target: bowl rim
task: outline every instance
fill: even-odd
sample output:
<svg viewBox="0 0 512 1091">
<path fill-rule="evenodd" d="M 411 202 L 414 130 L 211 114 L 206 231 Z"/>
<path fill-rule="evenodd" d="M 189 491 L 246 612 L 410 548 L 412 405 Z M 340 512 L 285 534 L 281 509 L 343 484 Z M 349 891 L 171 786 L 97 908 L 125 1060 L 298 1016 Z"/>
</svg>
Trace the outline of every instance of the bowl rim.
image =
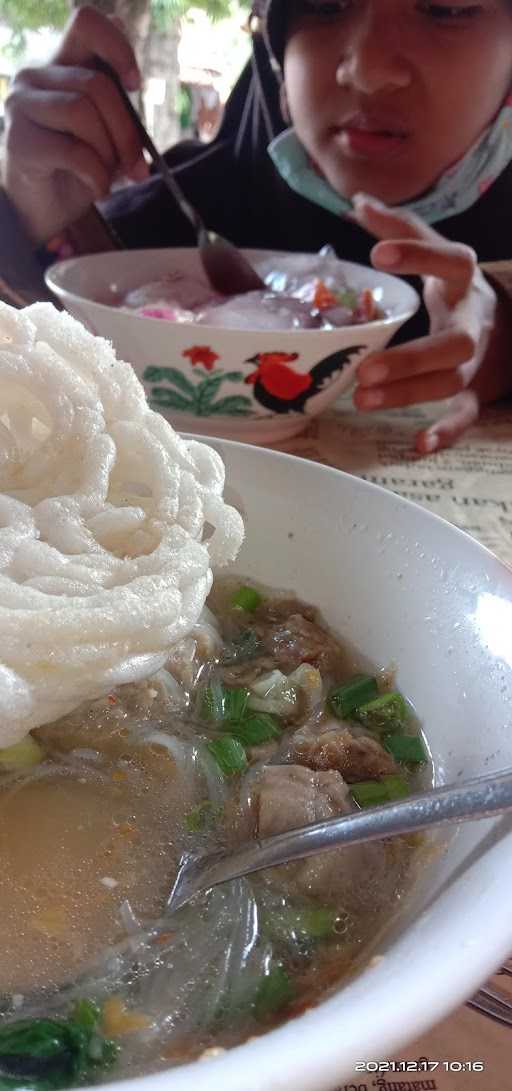
<svg viewBox="0 0 512 1091">
<path fill-rule="evenodd" d="M 198 329 L 214 336 L 219 333 L 257 335 L 277 334 L 285 338 L 295 338 L 299 335 L 310 337 L 321 335 L 332 339 L 338 337 L 341 331 L 355 330 L 362 334 L 380 328 L 388 328 L 402 325 L 417 312 L 421 304 L 420 296 L 414 287 L 401 277 L 374 269 L 370 266 L 337 258 L 338 262 L 347 269 L 367 270 L 387 281 L 398 282 L 410 302 L 400 313 L 370 322 L 341 326 L 330 329 L 255 330 L 250 328 L 234 329 L 190 322 L 167 323 L 171 328 Z M 105 251 L 63 259 L 52 264 L 44 273 L 46 285 L 59 297 L 73 302 L 79 306 L 90 304 L 100 308 L 102 312 L 119 312 L 130 319 L 141 320 L 162 328 L 162 319 L 139 315 L 77 293 L 62 285 L 62 279 L 68 268 L 79 263 L 85 265 L 115 255 L 159 255 L 197 252 L 197 247 L 152 247 Z M 276 254 L 288 256 L 293 253 L 310 256 L 316 252 L 275 250 L 264 248 L 240 248 L 247 257 Z"/>
<path fill-rule="evenodd" d="M 302 1091 L 331 1091 L 339 1080 L 335 1069 L 343 1064 L 343 1036 L 353 1028 L 361 1036 L 361 1026 L 350 1027 L 351 1011 L 344 1028 L 341 1024 L 335 993 L 304 1013 L 255 1039 L 245 1042 L 206 1062 L 193 1061 L 180 1067 L 147 1075 L 115 1080 L 105 1085 L 112 1091 L 204 1091 L 286 1091 L 295 1086 Z M 393 985 L 382 963 L 368 969 L 375 977 L 372 996 L 379 1013 L 379 1027 L 374 1046 L 384 1058 L 446 1016 L 471 993 L 508 953 L 511 939 L 509 909 L 510 881 L 503 867 L 493 873 L 494 881 L 501 885 L 502 899 L 493 894 L 494 917 L 492 929 L 481 923 L 486 920 L 480 904 L 470 898 L 464 918 L 465 928 L 470 920 L 485 936 L 484 958 L 480 947 L 473 947 L 474 963 L 468 974 L 468 965 L 454 941 L 449 949 L 443 989 L 434 972 L 429 980 L 419 979 L 417 968 L 405 962 L 400 980 L 400 1005 L 405 1017 L 400 1023 L 393 1001 Z M 426 526 L 436 524 L 452 537 L 458 537 L 475 558 L 481 560 L 509 585 L 512 600 L 512 569 L 466 532 L 424 507 L 381 486 L 327 465 L 303 459 L 297 456 L 216 437 L 210 441 L 215 448 L 227 448 L 235 456 L 238 451 L 250 452 L 249 457 L 292 463 L 321 482 L 325 475 L 340 477 L 346 486 L 369 495 L 386 495 L 397 508 L 416 511 Z M 460 917 L 453 924 L 449 913 L 444 912 L 441 938 L 453 940 Z M 210 443 L 209 439 L 193 433 L 179 433 L 187 441 Z M 344 987 L 357 993 L 362 974 L 347 981 Z M 434 1018 L 427 1000 L 437 997 Z M 493 859 L 500 840 L 486 850 Z M 507 832 L 507 840 L 512 843 L 512 833 Z"/>
</svg>

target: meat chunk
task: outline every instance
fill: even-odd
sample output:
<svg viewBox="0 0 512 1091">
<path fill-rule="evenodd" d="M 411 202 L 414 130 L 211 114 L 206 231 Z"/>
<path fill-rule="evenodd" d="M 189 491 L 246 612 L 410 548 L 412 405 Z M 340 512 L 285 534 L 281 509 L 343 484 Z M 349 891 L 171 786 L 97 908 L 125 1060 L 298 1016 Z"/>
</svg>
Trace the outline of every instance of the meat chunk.
<svg viewBox="0 0 512 1091">
<path fill-rule="evenodd" d="M 307 860 L 295 862 L 269 870 L 266 876 L 268 884 L 280 890 L 285 886 L 290 896 L 311 897 L 326 904 L 338 905 L 350 914 L 374 908 L 391 898 L 408 859 L 408 850 L 404 842 L 397 840 L 347 846 L 326 852 Z M 337 771 L 313 771 L 296 765 L 276 766 L 263 769 L 253 788 L 252 805 L 255 812 L 257 834 L 263 837 L 351 812 L 352 807 L 347 786 Z"/>
<path fill-rule="evenodd" d="M 395 773 L 399 770 L 393 756 L 376 740 L 364 735 L 356 737 L 347 726 L 335 721 L 328 721 L 323 728 L 297 732 L 292 739 L 289 754 L 289 760 L 316 770 L 337 770 L 348 783 L 371 779 L 378 779 L 386 775 Z"/>
<path fill-rule="evenodd" d="M 258 835 L 263 837 L 327 819 L 351 811 L 351 806 L 348 789 L 338 772 L 314 772 L 299 765 L 273 765 L 265 768 L 258 780 L 254 792 L 256 803 L 256 822 Z"/>
<path fill-rule="evenodd" d="M 217 590 L 216 594 L 212 591 L 211 602 L 223 618 L 223 634 L 228 643 L 228 651 L 233 648 L 235 653 L 224 659 L 223 668 L 224 679 L 228 685 L 250 684 L 262 673 L 278 668 L 288 674 L 303 663 L 308 663 L 329 674 L 336 680 L 345 674 L 348 666 L 343 646 L 330 634 L 316 609 L 294 598 L 265 598 L 248 619 L 241 610 L 233 609 Z M 235 654 L 238 644 L 240 654 Z"/>
<path fill-rule="evenodd" d="M 303 662 L 311 663 L 324 673 L 328 673 L 337 677 L 343 665 L 343 650 L 338 642 L 324 629 L 297 610 L 297 604 L 295 604 L 295 611 L 283 619 L 276 619 L 262 628 L 261 637 L 264 649 L 273 659 L 275 664 L 285 672 L 293 670 Z"/>
<path fill-rule="evenodd" d="M 255 614 L 256 619 L 265 623 L 275 624 L 277 622 L 283 622 L 292 615 L 300 612 L 301 615 L 309 621 L 318 624 L 319 618 L 318 612 L 314 606 L 308 605 L 295 598 L 276 597 L 276 598 L 267 599 L 261 604 L 258 607 Z"/>
<path fill-rule="evenodd" d="M 249 686 L 263 674 L 273 669 L 274 665 L 274 661 L 270 655 L 263 655 L 256 658 L 245 660 L 222 667 L 222 679 L 225 684 L 229 686 Z"/>
</svg>

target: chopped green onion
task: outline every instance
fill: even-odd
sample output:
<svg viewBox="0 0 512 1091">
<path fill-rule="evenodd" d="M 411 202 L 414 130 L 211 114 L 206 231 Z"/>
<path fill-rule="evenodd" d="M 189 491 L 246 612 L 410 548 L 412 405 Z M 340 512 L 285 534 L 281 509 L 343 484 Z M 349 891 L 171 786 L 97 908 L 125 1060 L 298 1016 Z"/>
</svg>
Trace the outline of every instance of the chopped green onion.
<svg viewBox="0 0 512 1091">
<path fill-rule="evenodd" d="M 206 800 L 198 805 L 184 817 L 184 823 L 187 830 L 192 833 L 199 833 L 206 829 L 212 829 L 222 814 L 223 808 L 214 804 L 210 801 Z"/>
<path fill-rule="evenodd" d="M 293 984 L 281 963 L 276 963 L 261 981 L 258 987 L 254 1003 L 254 1013 L 257 1020 L 262 1023 L 269 1017 L 280 1011 L 288 1005 L 294 997 L 295 991 Z"/>
<path fill-rule="evenodd" d="M 355 718 L 371 731 L 380 733 L 384 731 L 391 732 L 398 732 L 404 728 L 409 718 L 409 711 L 406 701 L 400 693 L 393 691 L 379 696 L 375 699 L 359 706 L 354 712 Z"/>
<path fill-rule="evenodd" d="M 236 723 L 230 723 L 228 728 L 231 734 L 246 746 L 257 746 L 276 738 L 279 738 L 281 733 L 276 719 L 271 714 L 259 713 L 254 713 L 243 720 Z"/>
<path fill-rule="evenodd" d="M 356 709 L 372 700 L 378 696 L 377 680 L 371 676 L 362 674 L 355 676 L 332 691 L 329 697 L 329 704 L 335 716 L 340 719 L 348 718 Z"/>
<path fill-rule="evenodd" d="M 231 776 L 244 771 L 248 763 L 244 748 L 238 739 L 226 735 L 225 737 L 211 741 L 207 745 L 207 749 L 214 758 L 222 772 L 227 776 Z"/>
<path fill-rule="evenodd" d="M 246 688 L 226 688 L 224 691 L 224 721 L 240 721 L 244 716 L 250 695 L 250 691 Z"/>
<path fill-rule="evenodd" d="M 226 666 L 251 660 L 255 658 L 260 654 L 262 647 L 262 643 L 254 630 L 250 629 L 244 629 L 230 642 L 225 645 L 221 658 L 221 664 Z"/>
<path fill-rule="evenodd" d="M 286 942 L 291 938 L 303 943 L 314 942 L 325 939 L 334 934 L 339 915 L 336 909 L 321 907 L 307 907 L 305 908 L 287 908 L 265 914 L 263 922 L 264 928 L 275 938 Z"/>
<path fill-rule="evenodd" d="M 351 784 L 350 789 L 355 802 L 362 808 L 383 804 L 389 802 L 388 792 L 382 781 L 364 781 Z"/>
<path fill-rule="evenodd" d="M 384 737 L 383 742 L 385 749 L 389 751 L 398 762 L 409 762 L 415 764 L 419 764 L 427 761 L 427 753 L 422 739 L 418 736 L 412 736 L 391 734 Z"/>
<path fill-rule="evenodd" d="M 75 1005 L 72 1011 L 71 1018 L 73 1022 L 87 1029 L 95 1029 L 100 1019 L 101 1011 L 97 1004 L 88 999 L 82 998 Z"/>
<path fill-rule="evenodd" d="M 380 781 L 364 781 L 351 784 L 350 788 L 353 798 L 361 808 L 383 804 L 403 798 L 409 795 L 409 788 L 405 779 L 397 773 L 384 776 Z"/>
<path fill-rule="evenodd" d="M 200 718 L 207 721 L 218 723 L 224 719 L 225 692 L 221 682 L 217 680 L 213 680 L 204 690 L 200 698 L 199 711 Z"/>
<path fill-rule="evenodd" d="M 391 774 L 383 777 L 382 781 L 386 788 L 388 795 L 388 800 L 391 802 L 403 798 L 408 797 L 410 793 L 408 784 L 404 777 L 398 774 Z"/>
<path fill-rule="evenodd" d="M 203 693 L 200 706 L 200 715 L 202 719 L 217 723 L 222 722 L 237 721 L 243 718 L 250 694 L 248 688 L 225 688 L 218 680 L 214 680 L 206 688 Z"/>
<path fill-rule="evenodd" d="M 231 602 L 231 606 L 250 612 L 254 612 L 257 608 L 264 600 L 262 595 L 252 587 L 248 586 L 242 586 L 232 595 Z"/>
</svg>

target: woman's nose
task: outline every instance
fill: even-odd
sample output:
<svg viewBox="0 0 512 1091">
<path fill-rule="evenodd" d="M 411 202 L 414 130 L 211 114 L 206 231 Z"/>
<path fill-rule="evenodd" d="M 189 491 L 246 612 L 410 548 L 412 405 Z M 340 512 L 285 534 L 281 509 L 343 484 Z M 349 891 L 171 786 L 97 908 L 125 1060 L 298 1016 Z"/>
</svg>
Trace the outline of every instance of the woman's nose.
<svg viewBox="0 0 512 1091">
<path fill-rule="evenodd" d="M 343 35 L 336 75 L 337 85 L 349 87 L 368 95 L 387 89 L 407 88 L 412 80 L 412 65 L 403 48 L 403 43 L 399 27 L 382 8 L 378 12 L 378 0 L 376 5 L 370 4 L 352 29 L 348 39 Z"/>
</svg>

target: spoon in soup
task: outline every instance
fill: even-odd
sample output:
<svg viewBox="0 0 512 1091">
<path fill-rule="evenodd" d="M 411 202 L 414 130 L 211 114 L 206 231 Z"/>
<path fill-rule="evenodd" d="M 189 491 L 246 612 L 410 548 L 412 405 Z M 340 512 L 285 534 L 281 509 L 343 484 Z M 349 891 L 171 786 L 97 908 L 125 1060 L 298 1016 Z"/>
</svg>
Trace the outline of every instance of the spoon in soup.
<svg viewBox="0 0 512 1091">
<path fill-rule="evenodd" d="M 318 854 L 341 846 L 408 834 L 447 824 L 489 818 L 512 809 L 512 771 L 468 780 L 464 784 L 436 788 L 426 793 L 418 794 L 406 799 L 294 829 L 263 839 L 255 839 L 230 852 L 218 852 L 186 859 L 181 865 L 168 901 L 168 911 L 174 911 L 184 906 L 197 894 L 226 881 L 242 877 L 254 872 Z"/>
<path fill-rule="evenodd" d="M 164 157 L 157 149 L 129 97 L 116 71 L 100 57 L 95 57 L 95 67 L 112 80 L 138 133 L 142 145 L 149 154 L 164 184 L 195 231 L 200 258 L 211 286 L 220 294 L 228 296 L 242 294 L 256 290 L 266 290 L 266 285 L 242 252 L 229 241 L 206 227 L 199 213 L 186 197 Z"/>
</svg>

